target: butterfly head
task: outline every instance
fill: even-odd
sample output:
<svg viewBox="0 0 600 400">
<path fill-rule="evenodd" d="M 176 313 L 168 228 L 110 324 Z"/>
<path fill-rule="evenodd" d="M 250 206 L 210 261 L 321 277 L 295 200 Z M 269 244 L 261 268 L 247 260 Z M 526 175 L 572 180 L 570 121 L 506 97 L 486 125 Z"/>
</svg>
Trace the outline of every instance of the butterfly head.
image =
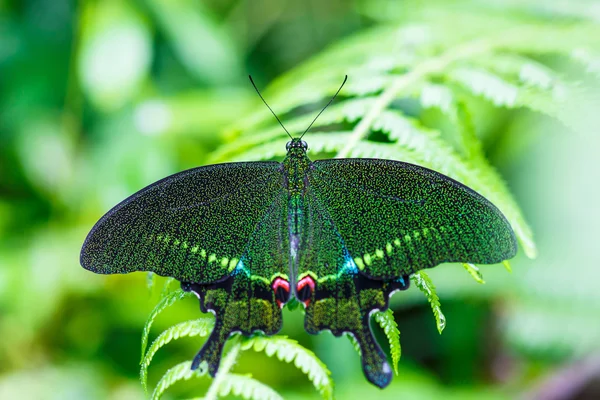
<svg viewBox="0 0 600 400">
<path fill-rule="evenodd" d="M 308 147 L 307 143 L 300 138 L 294 138 L 290 141 L 286 143 L 286 149 L 289 153 L 293 149 L 295 153 L 299 150 L 304 153 L 307 151 Z"/>
</svg>

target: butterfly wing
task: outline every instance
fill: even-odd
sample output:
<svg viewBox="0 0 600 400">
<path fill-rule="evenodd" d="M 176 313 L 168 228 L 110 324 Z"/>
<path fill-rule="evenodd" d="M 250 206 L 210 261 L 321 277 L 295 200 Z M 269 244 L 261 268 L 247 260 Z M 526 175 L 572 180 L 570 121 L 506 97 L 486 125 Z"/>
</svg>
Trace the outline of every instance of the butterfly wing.
<svg viewBox="0 0 600 400">
<path fill-rule="evenodd" d="M 368 380 L 379 387 L 385 387 L 391 380 L 391 369 L 370 328 L 370 316 L 373 311 L 387 309 L 389 297 L 394 291 L 408 289 L 410 273 L 445 262 L 456 261 L 479 263 L 496 263 L 515 255 L 516 241 L 509 224 L 497 208 L 484 198 L 465 186 L 436 172 L 410 164 L 385 160 L 349 159 L 315 161 L 308 174 L 309 187 L 304 198 L 304 222 L 299 253 L 296 295 L 305 305 L 305 328 L 310 334 L 329 329 L 335 336 L 350 333 L 360 346 L 363 371 Z M 306 284 L 312 285 L 312 290 L 306 290 Z"/>
<path fill-rule="evenodd" d="M 171 276 L 183 282 L 210 283 L 224 279 L 235 269 L 256 227 L 271 205 L 277 195 L 281 193 L 282 173 L 278 162 L 255 162 L 223 164 L 201 167 L 181 172 L 163 179 L 143 189 L 117 205 L 99 220 L 88 235 L 81 251 L 81 266 L 94 272 L 106 274 L 140 271 L 151 271 L 163 276 Z"/>
<path fill-rule="evenodd" d="M 421 269 L 433 267 L 444 262 L 464 262 L 484 264 L 497 263 L 513 257 L 517 250 L 516 239 L 508 221 L 496 207 L 482 196 L 458 182 L 437 172 L 418 166 L 397 161 L 373 159 L 332 159 L 316 161 L 309 177 L 310 186 L 318 199 L 327 209 L 351 256 L 363 274 L 374 279 L 392 279 L 410 274 Z"/>
<path fill-rule="evenodd" d="M 363 371 L 368 380 L 379 387 L 386 387 L 391 380 L 392 375 L 390 366 L 383 352 L 374 337 L 370 328 L 370 316 L 373 310 L 387 310 L 389 296 L 394 291 L 408 288 L 408 277 L 385 281 L 370 279 L 359 272 L 330 214 L 330 210 L 321 203 L 313 190 L 309 188 L 304 197 L 303 209 L 304 215 L 299 248 L 296 296 L 305 306 L 305 328 L 308 333 L 315 334 L 322 330 L 330 330 L 336 337 L 346 333 L 353 336 L 360 348 Z"/>
<path fill-rule="evenodd" d="M 287 301 L 288 292 L 275 290 L 271 284 L 278 276 L 289 282 L 289 240 L 287 230 L 287 197 L 283 187 L 281 164 L 274 162 L 255 162 L 224 164 L 196 168 L 170 176 L 143 189 L 109 211 L 94 227 L 87 237 L 81 252 L 81 265 L 96 273 L 126 273 L 136 271 L 151 271 L 164 276 L 171 276 L 181 281 L 183 290 L 194 292 L 200 300 L 201 311 L 215 313 L 215 325 L 208 339 L 192 363 L 193 370 L 205 363 L 212 377 L 217 372 L 225 343 L 232 333 L 238 332 L 249 335 L 256 331 L 271 335 L 279 331 L 282 325 L 281 305 Z"/>
</svg>

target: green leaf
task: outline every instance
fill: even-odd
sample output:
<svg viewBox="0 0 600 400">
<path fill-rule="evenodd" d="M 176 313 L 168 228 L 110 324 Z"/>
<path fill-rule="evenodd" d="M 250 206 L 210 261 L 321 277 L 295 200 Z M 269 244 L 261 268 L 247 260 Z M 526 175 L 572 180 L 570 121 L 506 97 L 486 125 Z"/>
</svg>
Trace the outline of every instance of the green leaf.
<svg viewBox="0 0 600 400">
<path fill-rule="evenodd" d="M 390 347 L 390 352 L 392 359 L 392 365 L 397 376 L 398 374 L 398 365 L 401 355 L 400 332 L 392 310 L 388 308 L 385 312 L 378 312 L 374 314 L 375 319 L 384 331 L 388 339 Z"/>
<path fill-rule="evenodd" d="M 450 81 L 457 83 L 474 94 L 481 96 L 497 106 L 509 108 L 527 108 L 555 118 L 574 130 L 585 131 L 586 127 L 580 123 L 581 113 L 571 106 L 574 104 L 585 105 L 590 103 L 595 106 L 600 104 L 591 91 L 575 82 L 566 82 L 548 68 L 523 58 L 512 57 L 513 62 L 518 65 L 507 65 L 506 61 L 508 57 L 504 56 L 504 63 L 495 64 L 492 68 L 494 72 L 478 67 L 461 67 L 450 71 L 447 77 Z M 508 70 L 519 67 L 519 71 L 510 71 L 518 74 L 512 81 L 496 73 L 502 69 Z M 498 56 L 491 56 L 492 63 Z"/>
<path fill-rule="evenodd" d="M 175 340 L 181 337 L 203 337 L 208 336 L 212 329 L 214 324 L 214 319 L 207 317 L 194 320 L 186 321 L 170 327 L 164 331 L 155 339 L 142 359 L 140 373 L 140 379 L 145 390 L 147 390 L 147 374 L 148 368 L 155 354 L 159 349 L 173 340 Z"/>
<path fill-rule="evenodd" d="M 411 276 L 411 278 L 416 285 L 426 296 L 431 306 L 434 315 L 436 320 L 436 325 L 439 333 L 441 334 L 446 325 L 446 319 L 441 309 L 439 298 L 436 293 L 434 284 L 429 277 L 424 271 L 418 271 Z"/>
<path fill-rule="evenodd" d="M 231 394 L 245 399 L 264 400 L 283 400 L 282 396 L 268 386 L 252 378 L 251 375 L 244 375 L 229 373 L 224 379 L 218 391 L 218 395 L 225 397 Z"/>
<path fill-rule="evenodd" d="M 199 368 L 195 370 L 191 370 L 192 361 L 187 361 L 176 365 L 167 371 L 162 377 L 158 383 L 151 397 L 152 400 L 159 400 L 165 391 L 175 383 L 182 380 L 188 380 L 197 377 L 205 376 L 207 371 L 205 368 Z"/>
<path fill-rule="evenodd" d="M 153 322 L 160 313 L 173 304 L 177 301 L 182 299 L 185 297 L 190 295 L 190 292 L 185 292 L 182 290 L 179 290 L 172 292 L 165 296 L 161 300 L 155 307 L 150 314 L 146 322 L 144 327 L 142 336 L 141 353 L 141 359 L 140 363 L 143 362 L 146 349 L 148 342 L 149 333 Z"/>
<path fill-rule="evenodd" d="M 445 174 L 469 186 L 487 198 L 501 210 L 510 222 L 525 254 L 533 259 L 537 252 L 532 232 L 514 197 L 498 172 L 489 162 L 479 137 L 480 110 L 523 109 L 539 113 L 578 129 L 580 109 L 594 109 L 599 101 L 578 82 L 583 78 L 568 68 L 559 69 L 552 56 L 559 55 L 561 60 L 582 66 L 589 72 L 586 79 L 596 74 L 600 47 L 600 26 L 593 22 L 564 18 L 564 14 L 556 13 L 556 19 L 538 18 L 531 14 L 516 16 L 523 9 L 514 5 L 514 12 L 496 12 L 493 19 L 476 4 L 459 12 L 452 6 L 438 1 L 432 6 L 424 5 L 409 9 L 391 5 L 383 16 L 380 7 L 366 6 L 364 12 L 376 19 L 385 19 L 393 23 L 368 30 L 340 42 L 276 80 L 263 92 L 291 132 L 303 132 L 320 107 L 337 89 L 344 74 L 349 74 L 349 80 L 341 95 L 306 136 L 312 154 L 395 159 L 422 165 Z M 277 159 L 285 156 L 285 143 L 289 140 L 267 109 L 257 100 L 257 107 L 244 118 L 239 118 L 227 133 L 231 143 L 221 146 L 210 156 L 212 161 Z M 277 336 L 270 338 L 257 336 L 242 342 L 243 349 L 253 348 L 294 364 L 303 370 L 325 397 L 331 397 L 333 386 L 327 369 L 313 354 L 292 340 Z M 425 293 L 433 311 L 439 333 L 444 329 L 445 320 L 434 285 L 425 272 L 421 271 L 411 276 L 417 287 Z M 400 353 L 397 327 L 389 310 L 375 315 L 389 339 L 395 371 Z M 252 379 L 224 373 L 210 392 L 211 396 L 221 395 L 229 379 Z M 484 282 L 479 269 L 471 264 L 462 264 L 477 282 Z M 430 108 L 438 108 L 445 116 L 439 121 L 431 118 Z M 185 52 L 178 48 L 177 53 L 187 66 L 200 70 L 181 55 Z M 173 37 L 178 27 L 162 26 Z M 189 0 L 179 0 L 178 8 L 189 7 Z M 239 383 L 247 388 L 255 383 Z M 153 0 L 157 5 L 165 0 Z"/>
<path fill-rule="evenodd" d="M 163 298 L 167 296 L 170 292 L 171 290 L 171 286 L 174 282 L 178 282 L 177 281 L 175 278 L 169 277 L 165 279 L 165 280 L 163 288 L 161 292 L 161 298 Z"/>
<path fill-rule="evenodd" d="M 472 276 L 475 281 L 481 284 L 484 284 L 485 282 L 483 278 L 483 276 L 479 268 L 473 264 L 469 263 L 462 263 L 463 266 L 468 273 Z"/>
<path fill-rule="evenodd" d="M 297 341 L 288 338 L 284 336 L 275 335 L 270 337 L 256 336 L 246 339 L 241 346 L 243 350 L 252 349 L 256 351 L 264 351 L 270 358 L 274 355 L 280 360 L 288 363 L 292 363 L 304 373 L 307 374 L 309 379 L 320 393 L 324 399 L 333 399 L 333 382 L 330 376 L 330 372 L 324 363 L 311 351 L 299 345 Z"/>
<path fill-rule="evenodd" d="M 344 336 L 346 336 L 349 340 L 357 353 L 360 357 L 362 354 L 361 349 L 359 344 L 355 336 L 351 334 L 345 333 Z"/>
<path fill-rule="evenodd" d="M 519 87 L 511 83 L 506 81 L 494 74 L 486 70 L 479 68 L 461 67 L 450 71 L 447 77 L 472 91 L 475 95 L 479 95 L 488 100 L 496 106 L 502 106 L 511 108 L 516 106 L 517 99 L 519 94 Z"/>
</svg>

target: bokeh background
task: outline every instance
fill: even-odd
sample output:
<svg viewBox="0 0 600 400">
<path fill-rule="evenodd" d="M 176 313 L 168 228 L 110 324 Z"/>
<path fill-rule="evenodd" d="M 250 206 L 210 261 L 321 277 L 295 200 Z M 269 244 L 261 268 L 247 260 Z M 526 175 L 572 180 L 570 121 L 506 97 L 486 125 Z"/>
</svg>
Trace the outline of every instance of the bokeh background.
<svg viewBox="0 0 600 400">
<path fill-rule="evenodd" d="M 600 24 L 600 1 L 480 1 L 434 2 L 239 0 L 101 0 L 0 0 L 0 399 L 144 399 L 138 376 L 141 329 L 161 290 L 148 288 L 146 275 L 98 276 L 82 269 L 78 264 L 79 249 L 89 229 L 105 211 L 133 192 L 169 174 L 206 163 L 219 147 L 236 139 L 229 128 L 240 118 L 262 108 L 246 76 L 251 72 L 260 88 L 339 41 L 382 24 L 407 24 L 407 15 L 435 9 L 479 10 L 493 20 L 498 13 Z M 600 207 L 600 144 L 598 108 L 574 105 L 587 111 L 580 116 L 583 129 L 573 131 L 555 120 L 529 111 L 484 107 L 475 124 L 489 159 L 504 177 L 535 233 L 539 256 L 534 261 L 519 253 L 510 275 L 500 266 L 481 267 L 487 285 L 477 285 L 459 265 L 445 265 L 429 273 L 438 288 L 448 325 L 440 337 L 425 297 L 414 288 L 394 296 L 393 307 L 400 330 L 403 351 L 399 375 L 383 393 L 370 386 L 362 376 L 359 360 L 349 341 L 326 333 L 314 337 L 303 332 L 301 312 L 286 312 L 284 332 L 316 352 L 332 371 L 338 398 L 473 399 L 535 398 L 546 399 L 600 399 Z M 258 353 L 244 353 L 235 371 L 248 372 L 288 398 L 318 398 L 308 379 L 292 366 Z M 151 387 L 169 367 L 194 355 L 202 340 L 186 338 L 169 344 L 158 353 L 149 373 Z M 166 311 L 154 324 L 153 335 L 175 323 L 198 316 L 197 300 L 189 298 Z M 209 382 L 205 377 L 171 387 L 168 398 L 201 397 Z M 590 63 L 579 79 L 586 86 L 600 69 L 600 49 Z M 544 60 L 559 71 L 567 62 L 559 58 Z"/>
</svg>

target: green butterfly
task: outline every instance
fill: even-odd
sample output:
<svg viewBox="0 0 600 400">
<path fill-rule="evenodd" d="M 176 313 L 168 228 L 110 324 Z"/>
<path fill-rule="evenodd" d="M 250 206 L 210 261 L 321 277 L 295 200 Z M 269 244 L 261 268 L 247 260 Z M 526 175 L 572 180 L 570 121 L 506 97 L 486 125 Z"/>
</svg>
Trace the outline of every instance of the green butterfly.
<svg viewBox="0 0 600 400">
<path fill-rule="evenodd" d="M 202 312 L 212 311 L 216 316 L 214 329 L 193 362 L 192 370 L 206 362 L 210 375 L 216 376 L 225 342 L 233 333 L 274 335 L 282 328 L 282 309 L 293 297 L 305 307 L 305 330 L 313 335 L 328 329 L 336 336 L 352 334 L 360 346 L 363 372 L 369 381 L 382 388 L 390 384 L 392 373 L 385 355 L 374 338 L 370 326 L 372 312 L 386 310 L 391 293 L 409 288 L 409 278 L 414 272 L 446 262 L 497 263 L 513 257 L 517 250 L 516 239 L 508 221 L 496 207 L 476 192 L 449 177 L 423 167 L 396 161 L 376 159 L 332 159 L 312 161 L 307 156 L 308 145 L 301 139 L 304 134 L 287 142 L 287 155 L 283 161 L 226 163 L 196 168 L 175 174 L 148 186 L 117 205 L 98 221 L 86 239 L 81 252 L 81 265 L 91 271 L 104 274 L 150 271 L 179 280 L 183 289 L 198 295 Z"/>
</svg>

